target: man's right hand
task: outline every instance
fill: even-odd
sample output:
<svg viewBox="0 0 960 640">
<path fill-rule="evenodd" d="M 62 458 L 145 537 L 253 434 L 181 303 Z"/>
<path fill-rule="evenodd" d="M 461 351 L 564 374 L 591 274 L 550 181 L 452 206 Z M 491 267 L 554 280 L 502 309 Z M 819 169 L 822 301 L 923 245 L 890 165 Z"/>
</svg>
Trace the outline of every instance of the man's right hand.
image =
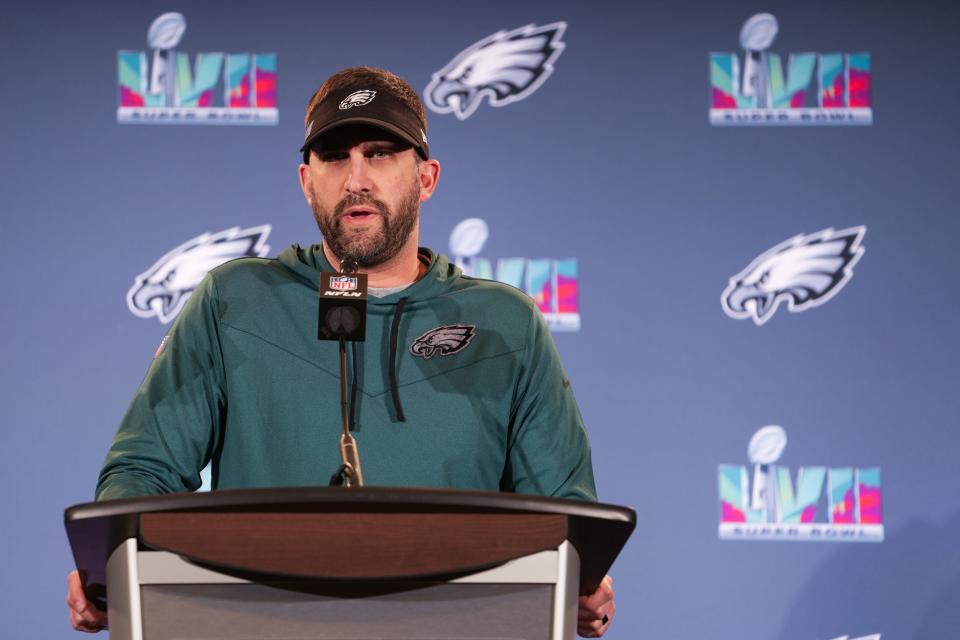
<svg viewBox="0 0 960 640">
<path fill-rule="evenodd" d="M 74 629 L 91 633 L 99 631 L 107 627 L 107 614 L 101 611 L 88 601 L 84 593 L 78 571 L 74 570 L 67 575 L 67 603 L 69 608 L 71 624 Z"/>
</svg>

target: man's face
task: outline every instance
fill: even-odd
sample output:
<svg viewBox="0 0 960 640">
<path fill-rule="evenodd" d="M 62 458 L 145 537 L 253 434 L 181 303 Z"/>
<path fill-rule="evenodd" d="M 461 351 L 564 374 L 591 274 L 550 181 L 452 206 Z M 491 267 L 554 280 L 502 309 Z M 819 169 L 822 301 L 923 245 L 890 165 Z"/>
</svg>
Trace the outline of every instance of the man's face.
<svg viewBox="0 0 960 640">
<path fill-rule="evenodd" d="M 300 169 L 303 188 L 328 248 L 338 259 L 353 258 L 362 267 L 374 267 L 393 259 L 409 241 L 417 242 L 414 232 L 418 225 L 419 204 L 422 199 L 420 172 L 413 149 L 379 129 L 368 127 L 344 127 L 326 136 L 313 148 L 309 164 Z"/>
</svg>

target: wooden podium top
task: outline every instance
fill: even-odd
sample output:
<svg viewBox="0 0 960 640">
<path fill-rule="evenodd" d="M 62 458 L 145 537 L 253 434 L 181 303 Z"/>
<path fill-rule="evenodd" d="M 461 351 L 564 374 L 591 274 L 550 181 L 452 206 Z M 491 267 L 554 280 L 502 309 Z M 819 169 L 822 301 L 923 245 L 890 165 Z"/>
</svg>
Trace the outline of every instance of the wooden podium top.
<svg viewBox="0 0 960 640">
<path fill-rule="evenodd" d="M 204 565 L 256 579 L 319 580 L 406 580 L 450 577 L 488 568 L 527 554 L 554 548 L 567 539 L 577 549 L 581 563 L 580 591 L 587 594 L 597 588 L 636 525 L 636 512 L 626 507 L 518 494 L 382 487 L 308 487 L 218 491 L 145 497 L 76 505 L 65 510 L 65 524 L 76 563 L 89 597 L 100 602 L 105 594 L 105 564 L 111 552 L 125 539 L 136 538 L 141 548 L 171 551 Z"/>
</svg>

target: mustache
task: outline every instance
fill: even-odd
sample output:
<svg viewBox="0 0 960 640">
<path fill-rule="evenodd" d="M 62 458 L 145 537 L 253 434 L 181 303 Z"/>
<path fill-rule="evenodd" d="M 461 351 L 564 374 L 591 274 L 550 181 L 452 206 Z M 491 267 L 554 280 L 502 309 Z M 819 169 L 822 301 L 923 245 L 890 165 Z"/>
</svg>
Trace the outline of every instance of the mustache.
<svg viewBox="0 0 960 640">
<path fill-rule="evenodd" d="M 348 208 L 356 206 L 363 206 L 371 208 L 375 210 L 381 215 L 385 217 L 389 217 L 389 208 L 384 202 L 369 196 L 363 196 L 355 194 L 349 194 L 342 199 L 336 206 L 334 210 L 334 214 L 336 218 L 342 217 Z"/>
</svg>

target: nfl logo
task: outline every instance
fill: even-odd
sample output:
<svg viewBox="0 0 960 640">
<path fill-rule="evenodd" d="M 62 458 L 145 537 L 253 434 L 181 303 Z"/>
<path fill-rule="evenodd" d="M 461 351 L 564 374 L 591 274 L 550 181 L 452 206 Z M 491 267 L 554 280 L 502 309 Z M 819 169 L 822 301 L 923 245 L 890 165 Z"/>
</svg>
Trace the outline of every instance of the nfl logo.
<svg viewBox="0 0 960 640">
<path fill-rule="evenodd" d="M 338 276 L 330 277 L 330 288 L 333 290 L 341 290 L 345 291 L 356 290 L 358 281 L 357 277 Z"/>
</svg>

